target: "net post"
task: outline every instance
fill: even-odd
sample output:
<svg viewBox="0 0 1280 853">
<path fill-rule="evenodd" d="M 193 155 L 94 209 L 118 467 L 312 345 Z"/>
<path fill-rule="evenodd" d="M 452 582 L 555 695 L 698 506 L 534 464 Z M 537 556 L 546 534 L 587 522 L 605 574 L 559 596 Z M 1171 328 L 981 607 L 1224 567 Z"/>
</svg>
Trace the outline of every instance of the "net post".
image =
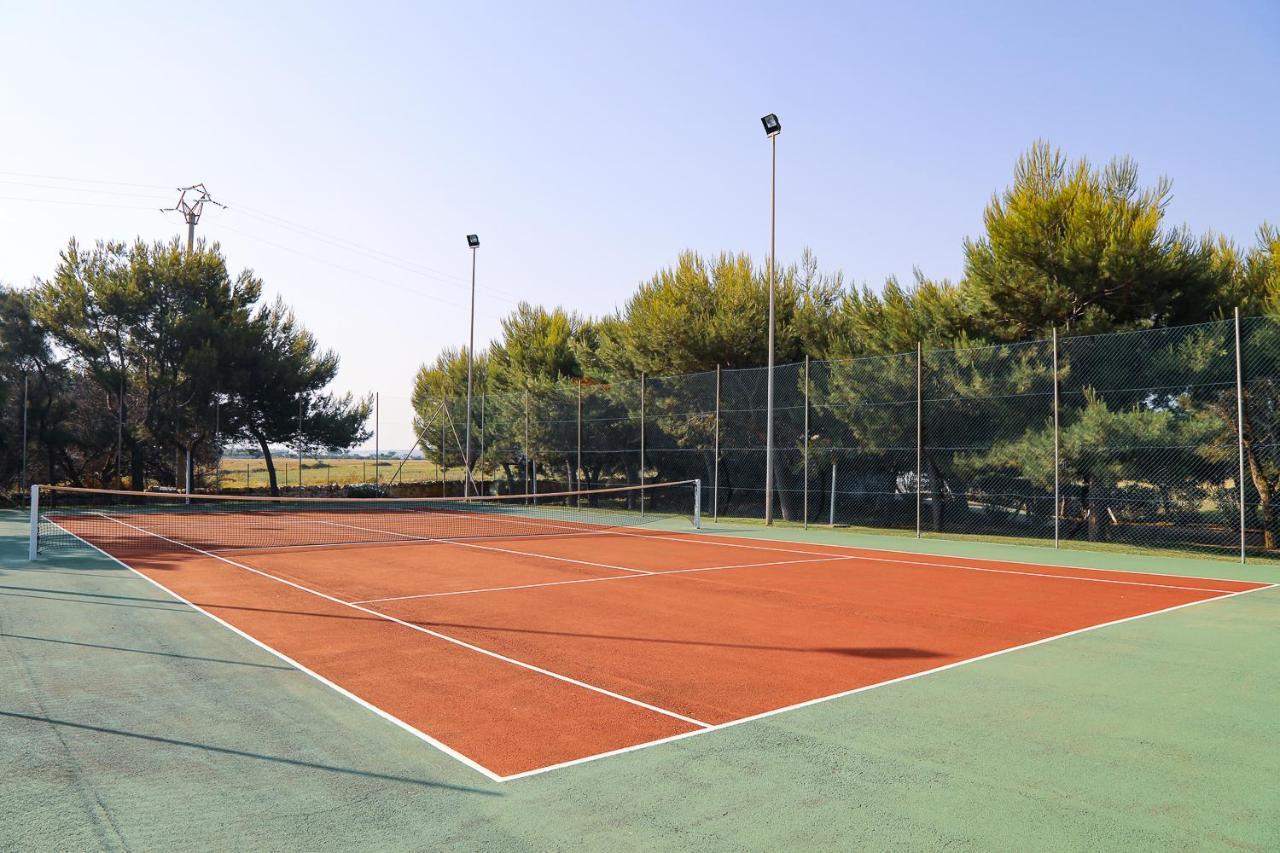
<svg viewBox="0 0 1280 853">
<path fill-rule="evenodd" d="M 810 411 L 810 357 L 806 353 L 804 365 L 804 441 L 803 448 L 804 452 L 803 467 L 804 480 L 803 485 L 803 528 L 807 530 L 809 519 L 809 483 L 810 429 L 809 425 Z"/>
<path fill-rule="evenodd" d="M 30 526 L 28 556 L 29 561 L 37 560 L 39 545 L 40 488 L 37 483 L 30 486 Z"/>
<path fill-rule="evenodd" d="M 1238 305 L 1234 311 L 1234 320 L 1236 375 L 1237 415 L 1239 502 L 1240 548 L 1240 561 L 1243 565 L 1246 561 L 1246 515 L 1244 421 L 1244 404 L 1243 395 L 1240 311 Z"/>
<path fill-rule="evenodd" d="M 1061 499 L 1060 486 L 1060 393 L 1058 335 L 1054 326 L 1052 336 L 1053 398 L 1054 450 L 1054 546 L 1057 550 L 1060 546 Z"/>
<path fill-rule="evenodd" d="M 715 410 L 712 499 L 713 519 L 718 522 L 719 477 L 721 461 L 720 456 L 721 382 L 721 368 L 718 363 L 716 367 L 715 392 Z"/>
<path fill-rule="evenodd" d="M 694 479 L 694 500 L 693 521 L 695 529 L 701 529 L 701 507 L 702 485 L 702 479 Z"/>
</svg>

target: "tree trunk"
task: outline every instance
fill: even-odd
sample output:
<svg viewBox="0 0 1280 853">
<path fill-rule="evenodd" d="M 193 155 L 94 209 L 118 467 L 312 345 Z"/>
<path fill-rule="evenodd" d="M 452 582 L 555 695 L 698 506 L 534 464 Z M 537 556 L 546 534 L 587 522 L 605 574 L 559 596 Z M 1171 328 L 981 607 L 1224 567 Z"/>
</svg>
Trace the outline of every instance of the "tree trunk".
<svg viewBox="0 0 1280 853">
<path fill-rule="evenodd" d="M 1277 547 L 1278 533 L 1280 533 L 1280 518 L 1278 518 L 1274 504 L 1272 490 L 1269 483 L 1264 480 L 1265 485 L 1259 489 L 1259 500 L 1264 549 L 1274 551 Z"/>
<path fill-rule="evenodd" d="M 1251 444 L 1246 442 L 1246 455 L 1252 481 L 1258 494 L 1260 520 L 1263 536 L 1263 548 L 1267 550 L 1276 550 L 1280 524 L 1274 504 L 1274 491 L 1271 483 L 1266 477 L 1256 459 Z"/>
<path fill-rule="evenodd" d="M 276 471 L 268 443 L 263 435 L 255 435 L 261 449 L 265 466 L 269 480 L 269 491 L 272 496 L 279 496 L 279 490 Z"/>
<path fill-rule="evenodd" d="M 929 482 L 930 506 L 933 532 L 943 532 L 945 523 L 946 509 L 941 477 L 934 460 L 926 455 Z"/>
<path fill-rule="evenodd" d="M 130 489 L 137 491 L 145 491 L 146 481 L 146 463 L 145 452 L 136 441 L 131 441 L 129 446 L 130 454 L 130 476 L 131 480 Z"/>
<path fill-rule="evenodd" d="M 1264 472 L 1257 458 L 1253 440 L 1252 426 L 1246 419 L 1244 448 L 1251 479 L 1258 494 L 1260 517 L 1263 536 L 1263 547 L 1267 550 L 1275 550 L 1280 536 L 1280 522 L 1274 504 L 1274 492 L 1273 485 Z"/>
<path fill-rule="evenodd" d="M 1086 515 L 1089 541 L 1099 542 L 1107 540 L 1108 519 L 1106 515 L 1107 508 L 1105 500 L 1097 498 L 1098 489 L 1096 482 L 1087 481 L 1082 496 L 1082 502 Z"/>
</svg>

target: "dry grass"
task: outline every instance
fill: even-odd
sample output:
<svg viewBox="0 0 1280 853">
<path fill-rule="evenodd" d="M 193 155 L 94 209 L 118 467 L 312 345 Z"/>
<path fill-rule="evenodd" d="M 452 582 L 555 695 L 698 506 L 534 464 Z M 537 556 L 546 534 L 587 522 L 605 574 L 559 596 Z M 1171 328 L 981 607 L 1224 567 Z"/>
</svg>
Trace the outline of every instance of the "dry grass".
<svg viewBox="0 0 1280 853">
<path fill-rule="evenodd" d="M 374 482 L 375 478 L 384 483 L 395 476 L 397 482 L 439 481 L 441 477 L 439 465 L 433 461 L 421 459 L 411 459 L 401 465 L 401 460 L 381 460 L 377 467 L 372 459 L 337 458 L 304 458 L 301 473 L 301 486 L 342 485 Z M 261 458 L 223 458 L 221 468 L 221 488 L 228 489 L 254 488 L 267 488 L 269 484 L 265 463 Z M 274 459 L 279 486 L 299 486 L 299 469 L 297 457 L 280 458 Z M 461 466 L 446 470 L 444 479 L 461 481 L 463 474 Z"/>
</svg>

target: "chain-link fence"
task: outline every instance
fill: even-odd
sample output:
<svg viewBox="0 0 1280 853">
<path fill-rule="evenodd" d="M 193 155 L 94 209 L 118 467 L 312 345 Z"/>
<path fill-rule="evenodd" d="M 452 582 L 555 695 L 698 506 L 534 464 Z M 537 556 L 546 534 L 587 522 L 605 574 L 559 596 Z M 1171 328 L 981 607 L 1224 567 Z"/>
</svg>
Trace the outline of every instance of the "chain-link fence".
<svg viewBox="0 0 1280 853">
<path fill-rule="evenodd" d="M 1164 549 L 1237 557 L 1244 551 L 1278 554 L 1280 485 L 1280 321 L 1270 317 L 1144 331 L 782 365 L 775 368 L 773 515 L 782 522 L 898 530 L 922 536 L 970 535 Z M 635 379 L 608 385 L 571 382 L 538 384 L 525 390 L 485 394 L 473 413 L 477 487 L 490 492 L 541 491 L 696 478 L 703 480 L 703 507 L 713 519 L 764 517 L 768 372 L 761 368 Z M 460 431 L 466 415 L 455 399 L 449 406 Z"/>
<path fill-rule="evenodd" d="M 974 535 L 1051 542 L 1168 549 L 1226 556 L 1280 553 L 1280 318 L 1257 317 L 1173 328 L 781 365 L 775 371 L 772 516 L 783 523 L 861 527 L 926 536 Z M 540 493 L 697 478 L 703 482 L 703 508 L 710 519 L 760 519 L 765 515 L 767 370 L 723 370 L 680 376 L 645 377 L 612 383 L 542 382 L 516 390 L 476 389 L 470 434 L 473 487 L 487 493 Z M 117 414 L 135 408 L 87 387 L 82 394 L 52 393 L 51 383 L 73 381 L 74 376 L 10 376 L 0 401 L 6 493 L 33 482 L 82 482 L 109 486 L 131 474 L 129 462 L 140 458 Z M 275 458 L 278 485 L 319 489 L 360 483 L 461 493 L 466 482 L 466 388 L 444 401 L 380 396 L 382 421 L 372 452 L 324 459 L 315 448 L 283 448 Z M 191 468 L 198 488 L 261 489 L 268 484 L 262 459 L 219 455 L 216 440 L 193 445 Z M 183 487 L 187 463 L 180 450 L 161 449 L 142 459 L 158 484 Z M 61 431 L 91 436 L 95 456 L 58 437 Z"/>
</svg>

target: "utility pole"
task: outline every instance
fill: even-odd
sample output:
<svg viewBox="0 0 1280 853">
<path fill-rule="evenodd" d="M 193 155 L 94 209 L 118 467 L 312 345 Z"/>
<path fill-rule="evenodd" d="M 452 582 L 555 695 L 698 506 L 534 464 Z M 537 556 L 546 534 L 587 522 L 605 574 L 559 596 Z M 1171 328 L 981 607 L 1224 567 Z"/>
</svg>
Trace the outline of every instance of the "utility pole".
<svg viewBox="0 0 1280 853">
<path fill-rule="evenodd" d="M 161 209 L 162 212 L 181 212 L 188 227 L 187 244 L 187 255 L 191 254 L 193 250 L 195 227 L 203 212 L 203 206 L 207 203 L 226 209 L 226 206 L 214 200 L 201 182 L 188 187 L 179 187 L 180 196 L 174 207 Z"/>
</svg>

